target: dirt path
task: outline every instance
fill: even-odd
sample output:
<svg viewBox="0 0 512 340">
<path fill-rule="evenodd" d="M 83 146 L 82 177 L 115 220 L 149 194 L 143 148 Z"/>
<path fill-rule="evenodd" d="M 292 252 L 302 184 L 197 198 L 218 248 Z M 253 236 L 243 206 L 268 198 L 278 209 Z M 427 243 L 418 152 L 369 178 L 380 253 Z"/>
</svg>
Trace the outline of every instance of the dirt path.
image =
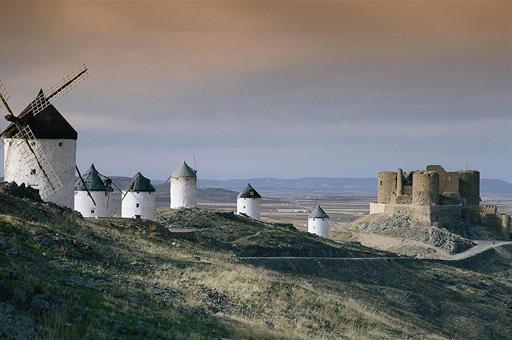
<svg viewBox="0 0 512 340">
<path fill-rule="evenodd" d="M 489 249 L 499 247 L 508 244 L 512 244 L 512 241 L 497 241 L 477 240 L 474 241 L 477 245 L 461 253 L 448 256 L 444 258 L 430 259 L 420 259 L 413 257 L 400 256 L 394 257 L 358 257 L 354 258 L 340 257 L 290 257 L 286 256 L 282 257 L 238 257 L 242 260 L 256 260 L 260 259 L 271 260 L 296 260 L 313 259 L 322 260 L 365 261 L 363 260 L 382 261 L 396 260 L 405 261 L 440 261 L 438 260 L 447 261 L 454 261 L 466 259 L 479 254 Z"/>
<path fill-rule="evenodd" d="M 479 240 L 473 241 L 478 244 L 463 252 L 457 254 L 451 255 L 443 260 L 453 261 L 465 259 L 474 256 L 483 252 L 489 249 L 497 247 L 508 244 L 512 244 L 512 241 L 497 241 Z"/>
<path fill-rule="evenodd" d="M 239 259 L 246 260 L 264 259 L 275 260 L 302 260 L 306 259 L 327 260 L 345 260 L 343 261 L 351 260 L 355 261 L 366 260 L 379 260 L 383 261 L 392 260 L 416 260 L 415 258 L 409 257 L 363 257 L 305 257 L 295 257 L 285 256 L 281 257 L 277 256 L 275 257 L 238 257 Z"/>
</svg>

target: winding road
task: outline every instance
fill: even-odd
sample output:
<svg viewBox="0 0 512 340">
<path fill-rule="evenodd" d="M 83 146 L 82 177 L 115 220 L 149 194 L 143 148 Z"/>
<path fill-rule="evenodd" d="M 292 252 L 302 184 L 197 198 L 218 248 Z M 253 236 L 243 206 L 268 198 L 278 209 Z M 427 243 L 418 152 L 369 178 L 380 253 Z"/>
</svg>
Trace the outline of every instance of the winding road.
<svg viewBox="0 0 512 340">
<path fill-rule="evenodd" d="M 473 256 L 477 255 L 487 250 L 508 244 L 512 244 L 512 241 L 497 241 L 479 240 L 475 240 L 476 245 L 470 248 L 463 252 L 456 254 L 452 255 L 449 257 L 441 260 L 456 261 L 466 259 Z"/>
<path fill-rule="evenodd" d="M 432 259 L 420 259 L 412 257 L 401 256 L 395 257 L 289 257 L 285 256 L 281 257 L 238 257 L 242 260 L 256 260 L 260 259 L 271 260 L 302 260 L 307 259 L 330 260 L 356 261 L 369 260 L 381 261 L 394 260 L 412 261 L 416 260 L 420 260 L 424 261 L 428 260 L 443 261 L 454 261 L 463 260 L 472 257 L 488 250 L 494 248 L 509 244 L 512 244 L 512 241 L 498 241 L 478 240 L 474 240 L 476 245 L 463 252 L 444 258 Z"/>
</svg>

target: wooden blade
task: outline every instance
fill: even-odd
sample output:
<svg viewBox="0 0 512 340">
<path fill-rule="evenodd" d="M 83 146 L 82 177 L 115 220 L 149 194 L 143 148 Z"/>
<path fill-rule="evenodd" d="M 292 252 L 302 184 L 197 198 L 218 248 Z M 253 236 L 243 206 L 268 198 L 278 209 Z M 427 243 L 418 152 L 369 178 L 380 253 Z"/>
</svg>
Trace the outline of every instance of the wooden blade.
<svg viewBox="0 0 512 340">
<path fill-rule="evenodd" d="M 28 125 L 24 126 L 20 126 L 18 122 L 17 127 L 19 131 L 12 139 L 20 141 L 17 147 L 27 146 L 24 148 L 20 149 L 20 154 L 26 166 L 33 166 L 35 164 L 41 171 L 46 180 L 46 183 L 41 184 L 40 191 L 41 197 L 45 196 L 45 198 L 49 196 L 61 188 L 62 184 L 55 171 L 47 158 L 41 145 L 38 140 L 36 140 L 32 131 Z"/>
<path fill-rule="evenodd" d="M 0 99 L 8 112 L 9 115 L 13 115 L 13 113 L 9 105 L 8 104 L 9 96 L 5 87 L 1 80 L 0 81 Z"/>
<path fill-rule="evenodd" d="M 88 77 L 88 70 L 85 65 L 81 65 L 76 71 L 64 77 L 60 83 L 53 86 L 46 90 L 44 93 L 49 94 L 45 97 L 46 96 L 37 97 L 31 104 L 31 109 L 34 116 L 45 109 L 47 107 L 55 100 L 61 97 L 79 84 L 83 80 Z"/>
</svg>

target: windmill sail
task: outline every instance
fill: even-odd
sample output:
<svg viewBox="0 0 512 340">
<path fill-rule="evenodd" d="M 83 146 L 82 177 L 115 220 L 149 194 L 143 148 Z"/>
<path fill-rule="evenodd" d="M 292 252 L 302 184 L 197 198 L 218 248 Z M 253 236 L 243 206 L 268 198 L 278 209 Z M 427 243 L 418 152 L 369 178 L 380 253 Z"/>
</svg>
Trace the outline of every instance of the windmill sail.
<svg viewBox="0 0 512 340">
<path fill-rule="evenodd" d="M 76 145 L 77 133 L 59 112 L 51 105 L 53 100 L 58 98 L 68 92 L 88 76 L 86 65 L 81 65 L 77 70 L 64 78 L 61 82 L 47 90 L 47 97 L 41 89 L 35 100 L 17 116 L 14 115 L 8 103 L 9 95 L 0 81 L 0 100 L 5 107 L 8 113 L 5 117 L 10 123 L 5 130 L 0 133 L 5 150 L 4 169 L 4 176 L 7 180 L 11 180 L 33 186 L 39 190 L 41 197 L 45 200 L 52 200 L 56 203 L 72 207 L 72 195 L 68 195 L 72 186 L 68 168 L 71 162 L 76 163 Z M 44 141 L 56 139 L 65 141 L 69 140 L 76 141 L 71 143 L 63 142 L 54 145 Z M 62 189 L 63 194 L 55 195 L 53 194 Z M 66 144 L 66 149 L 59 149 Z M 63 176 L 62 180 L 59 176 Z"/>
<path fill-rule="evenodd" d="M 64 77 L 61 82 L 51 87 L 44 92 L 45 93 L 50 94 L 46 97 L 39 97 L 31 103 L 31 111 L 34 116 L 45 109 L 47 107 L 56 99 L 61 97 L 79 84 L 83 80 L 88 77 L 87 69 L 85 65 L 81 65 L 77 70 Z"/>
<path fill-rule="evenodd" d="M 9 115 L 13 115 L 13 113 L 8 103 L 9 97 L 9 96 L 5 87 L 1 80 L 0 81 L 0 99 L 8 112 Z"/>
<path fill-rule="evenodd" d="M 39 176 L 43 176 L 45 180 L 38 182 L 42 183 L 37 188 L 43 201 L 57 191 L 62 187 L 62 184 L 44 152 L 41 144 L 35 137 L 32 131 L 28 125 L 25 125 L 21 130 L 16 133 L 12 139 L 12 145 L 9 146 L 9 152 L 8 157 L 14 150 L 18 151 L 24 164 L 28 167 L 40 170 Z"/>
</svg>

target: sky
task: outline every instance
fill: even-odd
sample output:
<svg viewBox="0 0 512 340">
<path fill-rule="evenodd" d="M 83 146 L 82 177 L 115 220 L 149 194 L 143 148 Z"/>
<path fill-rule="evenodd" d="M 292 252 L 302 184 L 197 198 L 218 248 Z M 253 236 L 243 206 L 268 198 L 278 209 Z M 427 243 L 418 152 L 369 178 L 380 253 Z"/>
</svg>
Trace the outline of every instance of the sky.
<svg viewBox="0 0 512 340">
<path fill-rule="evenodd" d="M 454 170 L 470 167 L 481 171 L 482 177 L 512 180 L 512 2 L 430 2 L 148 2 L 4 2 L 0 10 L 0 77 L 9 92 L 11 106 L 20 112 L 41 88 L 46 88 L 84 62 L 89 68 L 89 78 L 54 104 L 78 132 L 77 165 L 84 170 L 93 162 L 103 174 L 132 176 L 139 170 L 152 179 L 165 179 L 184 158 L 192 165 L 194 152 L 200 178 L 300 177 L 375 177 L 378 171 L 400 168 L 407 170 L 422 169 L 428 164 L 443 164 L 447 169 Z"/>
</svg>

